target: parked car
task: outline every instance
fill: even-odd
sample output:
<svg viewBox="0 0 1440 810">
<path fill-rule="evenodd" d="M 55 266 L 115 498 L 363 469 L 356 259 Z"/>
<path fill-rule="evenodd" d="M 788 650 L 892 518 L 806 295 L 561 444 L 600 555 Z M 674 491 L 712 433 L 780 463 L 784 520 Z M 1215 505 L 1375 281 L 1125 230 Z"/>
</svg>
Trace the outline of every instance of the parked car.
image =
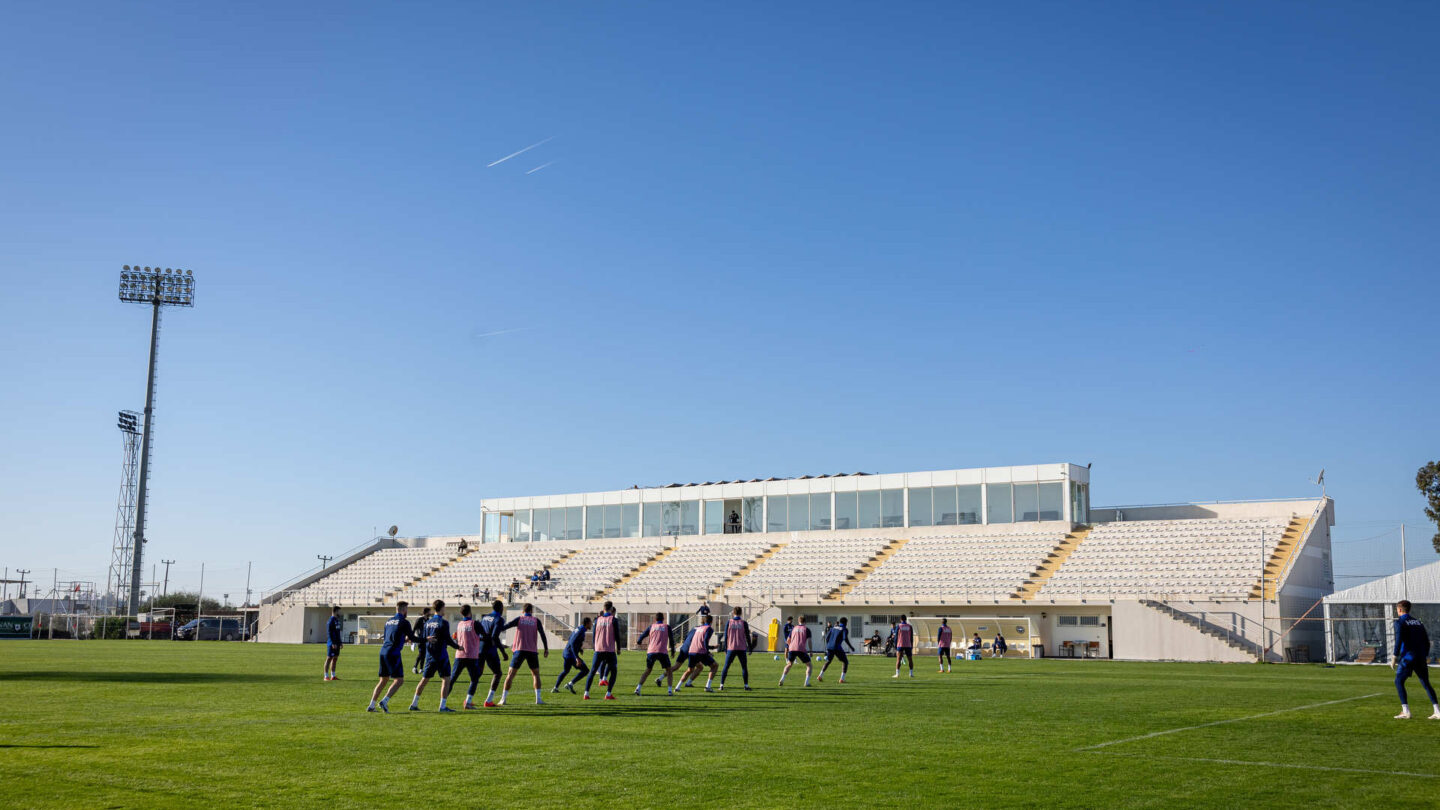
<svg viewBox="0 0 1440 810">
<path fill-rule="evenodd" d="M 237 640 L 242 637 L 242 627 L 239 619 L 225 618 L 205 618 L 193 620 L 182 626 L 176 632 L 176 640 L 223 640 L 228 641 Z"/>
<path fill-rule="evenodd" d="M 132 620 L 127 623 L 127 634 L 129 638 L 160 639 L 171 639 L 173 635 L 173 624 L 169 621 L 151 621 L 139 622 Z"/>
</svg>

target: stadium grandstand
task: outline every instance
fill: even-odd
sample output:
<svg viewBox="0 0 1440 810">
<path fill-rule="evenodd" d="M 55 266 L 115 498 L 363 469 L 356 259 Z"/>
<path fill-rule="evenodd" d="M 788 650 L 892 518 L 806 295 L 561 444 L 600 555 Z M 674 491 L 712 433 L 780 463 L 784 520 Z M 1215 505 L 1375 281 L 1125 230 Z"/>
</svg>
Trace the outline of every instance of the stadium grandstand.
<svg viewBox="0 0 1440 810">
<path fill-rule="evenodd" d="M 361 643 L 372 640 L 366 622 L 401 599 L 420 605 L 442 598 L 452 607 L 500 598 L 512 607 L 532 601 L 554 631 L 563 631 L 610 599 L 618 606 L 630 642 L 645 623 L 632 617 L 660 610 L 685 617 L 705 604 L 717 613 L 738 605 L 758 629 L 796 614 L 819 624 L 846 617 L 857 636 L 885 635 L 898 614 L 955 624 L 957 648 L 978 632 L 987 647 L 998 630 L 1009 637 L 1009 655 L 1196 661 L 1310 660 L 1324 657 L 1325 643 L 1318 602 L 1333 590 L 1329 536 L 1335 513 L 1328 497 L 1091 508 L 1089 468 L 1059 464 L 888 474 L 844 474 L 682 484 L 601 492 L 482 500 L 482 523 L 475 536 L 380 538 L 265 597 L 259 623 L 258 640 L 289 643 L 321 642 L 330 606 L 342 607 L 348 636 Z"/>
</svg>

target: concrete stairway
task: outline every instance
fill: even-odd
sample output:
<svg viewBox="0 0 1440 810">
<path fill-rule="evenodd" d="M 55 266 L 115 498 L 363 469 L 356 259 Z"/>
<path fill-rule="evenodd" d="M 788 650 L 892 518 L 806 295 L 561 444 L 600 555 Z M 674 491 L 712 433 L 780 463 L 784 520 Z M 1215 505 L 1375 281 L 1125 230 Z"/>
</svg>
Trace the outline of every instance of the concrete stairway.
<svg viewBox="0 0 1440 810">
<path fill-rule="evenodd" d="M 1059 568 L 1091 531 L 1093 527 L 1086 527 L 1072 531 L 1066 535 L 1028 577 L 1027 581 L 1018 588 L 1011 598 L 1021 600 L 1032 600 L 1043 585 Z"/>
<path fill-rule="evenodd" d="M 1309 530 L 1311 522 L 1309 518 L 1296 518 L 1291 520 L 1266 563 L 1262 580 L 1253 585 L 1250 594 L 1252 598 L 1270 600 L 1275 600 L 1280 583 L 1279 579 L 1292 558 L 1299 550 Z"/>
<path fill-rule="evenodd" d="M 667 546 L 616 581 L 592 597 L 590 601 L 598 601 L 612 593 L 627 582 L 654 565 L 670 554 L 676 548 Z"/>
<path fill-rule="evenodd" d="M 754 570 L 786 545 L 786 543 L 776 543 L 768 548 L 742 568 L 724 581 L 721 585 L 711 591 L 707 598 L 708 602 L 719 600 L 726 589 L 732 586 L 739 580 Z"/>
<path fill-rule="evenodd" d="M 1256 660 L 1260 660 L 1263 653 L 1263 644 L 1247 638 L 1239 637 L 1229 629 L 1209 621 L 1201 616 L 1178 609 L 1160 601 L 1145 599 L 1140 599 L 1140 604 L 1162 613 L 1181 623 L 1193 628 L 1197 631 L 1222 643 L 1229 648 Z"/>
<path fill-rule="evenodd" d="M 908 542 L 908 538 L 894 539 L 882 549 L 856 572 L 837 588 L 825 597 L 826 600 L 837 600 L 841 599 L 878 568 Z"/>
</svg>

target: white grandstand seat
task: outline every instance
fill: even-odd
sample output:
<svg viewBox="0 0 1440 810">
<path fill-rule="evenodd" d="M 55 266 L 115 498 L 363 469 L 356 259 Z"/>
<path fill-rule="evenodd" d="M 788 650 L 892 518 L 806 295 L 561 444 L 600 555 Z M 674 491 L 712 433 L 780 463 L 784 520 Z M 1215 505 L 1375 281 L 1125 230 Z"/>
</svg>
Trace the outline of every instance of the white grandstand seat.
<svg viewBox="0 0 1440 810">
<path fill-rule="evenodd" d="M 1245 597 L 1259 581 L 1261 572 L 1290 521 L 1286 517 L 1139 521 L 1097 524 L 1057 571 L 1036 593 L 1039 599 L 1069 599 L 1121 597 Z"/>
<path fill-rule="evenodd" d="M 877 601 L 927 599 L 1008 599 L 1064 537 L 1064 531 L 963 532 L 915 536 L 846 594 L 846 600 Z"/>
</svg>

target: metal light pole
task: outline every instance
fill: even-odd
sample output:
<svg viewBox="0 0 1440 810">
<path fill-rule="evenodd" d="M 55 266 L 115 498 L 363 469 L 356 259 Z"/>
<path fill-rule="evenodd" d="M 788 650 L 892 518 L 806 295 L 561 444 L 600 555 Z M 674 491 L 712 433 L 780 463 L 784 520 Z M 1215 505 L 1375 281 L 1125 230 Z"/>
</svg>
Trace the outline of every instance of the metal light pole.
<svg viewBox="0 0 1440 810">
<path fill-rule="evenodd" d="M 168 576 L 171 565 L 175 563 L 175 560 L 170 560 L 162 559 L 160 562 L 166 566 L 166 571 L 164 577 L 164 582 L 162 586 L 162 597 L 168 594 Z"/>
<path fill-rule="evenodd" d="M 149 304 L 152 308 L 152 322 L 137 499 L 131 575 L 129 585 L 129 605 L 133 609 L 139 605 L 147 497 L 148 473 L 152 433 L 156 358 L 160 312 L 163 306 L 193 307 L 195 283 L 191 271 L 180 271 L 167 268 L 124 265 L 120 278 L 119 297 L 122 302 Z"/>
</svg>

